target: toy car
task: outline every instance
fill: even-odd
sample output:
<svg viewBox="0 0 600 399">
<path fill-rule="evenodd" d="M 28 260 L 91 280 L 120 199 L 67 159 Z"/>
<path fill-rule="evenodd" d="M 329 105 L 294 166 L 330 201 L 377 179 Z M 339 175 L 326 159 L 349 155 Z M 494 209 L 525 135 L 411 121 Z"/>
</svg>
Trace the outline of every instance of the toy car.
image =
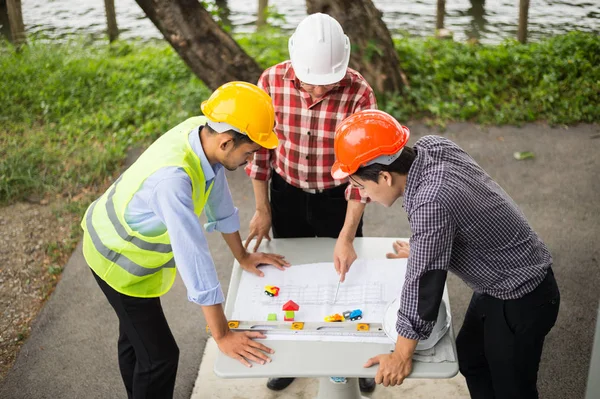
<svg viewBox="0 0 600 399">
<path fill-rule="evenodd" d="M 266 287 L 265 285 L 265 289 L 264 293 L 269 296 L 272 297 L 278 296 L 280 289 L 280 287 L 267 285 Z"/>
<path fill-rule="evenodd" d="M 338 314 L 334 314 L 334 315 L 327 316 L 323 319 L 327 322 L 340 322 L 344 321 L 344 317 L 342 315 Z"/>
<path fill-rule="evenodd" d="M 343 312 L 343 316 L 346 320 L 350 319 L 348 320 L 354 321 L 362 319 L 362 311 L 359 309 L 355 309 L 355 310 Z"/>
</svg>

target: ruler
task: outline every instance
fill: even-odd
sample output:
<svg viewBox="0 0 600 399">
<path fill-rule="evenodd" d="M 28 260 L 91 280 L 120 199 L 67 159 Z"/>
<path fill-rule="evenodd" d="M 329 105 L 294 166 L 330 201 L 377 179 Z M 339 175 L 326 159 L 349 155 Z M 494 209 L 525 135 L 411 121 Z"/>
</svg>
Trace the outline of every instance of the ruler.
<svg viewBox="0 0 600 399">
<path fill-rule="evenodd" d="M 260 322 L 232 320 L 228 322 L 230 330 L 239 331 L 258 331 L 268 335 L 271 334 L 303 334 L 337 336 L 352 336 L 375 337 L 387 337 L 381 323 L 364 323 L 342 322 L 291 322 L 269 321 L 260 321 Z"/>
</svg>

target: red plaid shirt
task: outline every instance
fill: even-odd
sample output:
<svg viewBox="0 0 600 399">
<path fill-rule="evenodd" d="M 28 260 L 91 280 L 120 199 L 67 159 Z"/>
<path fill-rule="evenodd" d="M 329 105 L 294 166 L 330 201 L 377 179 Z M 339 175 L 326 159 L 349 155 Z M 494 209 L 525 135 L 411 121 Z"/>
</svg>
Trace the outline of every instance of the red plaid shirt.
<svg viewBox="0 0 600 399">
<path fill-rule="evenodd" d="M 314 103 L 309 94 L 300 87 L 300 82 L 296 77 L 290 61 L 286 61 L 267 69 L 260 77 L 258 85 L 272 97 L 276 116 L 275 131 L 280 141 L 278 148 L 274 150 L 262 149 L 255 153 L 254 160 L 246 166 L 246 172 L 252 179 L 267 180 L 271 177 L 272 169 L 290 184 L 301 189 L 320 190 L 332 188 L 347 183 L 349 179 L 339 180 L 333 179 L 330 172 L 335 160 L 334 149 L 334 140 L 335 128 L 343 119 L 360 110 L 376 108 L 376 99 L 370 86 L 359 73 L 349 68 L 344 78 L 339 82 L 339 86 L 331 90 L 322 98 Z M 345 198 L 367 202 L 367 198 L 360 195 L 359 190 L 348 186 Z"/>
</svg>

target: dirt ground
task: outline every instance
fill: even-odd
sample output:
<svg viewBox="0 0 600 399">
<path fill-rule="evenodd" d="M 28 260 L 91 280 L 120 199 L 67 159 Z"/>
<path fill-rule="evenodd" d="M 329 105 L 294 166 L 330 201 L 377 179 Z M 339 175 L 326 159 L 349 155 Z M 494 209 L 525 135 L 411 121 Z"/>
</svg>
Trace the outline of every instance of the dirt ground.
<svg viewBox="0 0 600 399">
<path fill-rule="evenodd" d="M 73 215 L 58 210 L 65 208 L 61 202 L 49 203 L 42 200 L 31 203 L 20 203 L 0 208 L 0 382 L 12 366 L 20 348 L 29 334 L 31 324 L 58 282 L 62 270 L 74 241 L 71 236 L 71 226 L 76 222 Z"/>
</svg>

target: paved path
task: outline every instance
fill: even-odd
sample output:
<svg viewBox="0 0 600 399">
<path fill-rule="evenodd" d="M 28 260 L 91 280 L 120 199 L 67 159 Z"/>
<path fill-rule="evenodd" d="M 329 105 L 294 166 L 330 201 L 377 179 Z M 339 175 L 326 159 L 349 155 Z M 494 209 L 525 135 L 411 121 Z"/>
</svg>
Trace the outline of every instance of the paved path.
<svg viewBox="0 0 600 399">
<path fill-rule="evenodd" d="M 471 124 L 451 124 L 444 134 L 461 145 L 500 183 L 522 209 L 536 230 L 548 245 L 554 257 L 554 269 L 562 294 L 561 310 L 557 324 L 547 338 L 539 375 L 540 396 L 547 399 L 580 398 L 584 396 L 599 296 L 600 278 L 599 260 L 600 210 L 598 198 L 600 191 L 600 126 L 582 125 L 565 129 L 532 124 L 521 127 L 482 127 Z M 0 384 L 0 397 L 9 399 L 28 398 L 124 398 L 124 391 L 117 366 L 116 354 L 117 320 L 85 265 L 79 247 L 66 267 L 61 282 L 34 324 L 31 336 L 23 347 L 14 368 Z M 163 299 L 166 314 L 181 349 L 181 356 L 175 398 L 191 398 L 207 338 L 200 309 L 187 301 L 184 286 L 178 278 L 174 288 Z M 410 232 L 400 201 L 390 209 L 375 205 L 367 206 L 364 231 L 367 236 L 409 236 Z M 241 170 L 229 175 L 230 186 L 242 220 L 242 235 L 247 234 L 248 223 L 253 213 L 254 203 L 250 182 Z M 460 328 L 471 292 L 460 280 L 451 275 L 448 281 L 456 332 Z M 218 234 L 210 234 L 209 241 L 223 286 L 227 289 L 233 259 Z M 516 161 L 511 154 L 516 151 L 533 151 L 536 157 L 532 160 Z M 411 142 L 432 131 L 424 126 L 413 126 Z M 207 389 L 209 382 L 200 380 L 196 391 Z"/>
</svg>

